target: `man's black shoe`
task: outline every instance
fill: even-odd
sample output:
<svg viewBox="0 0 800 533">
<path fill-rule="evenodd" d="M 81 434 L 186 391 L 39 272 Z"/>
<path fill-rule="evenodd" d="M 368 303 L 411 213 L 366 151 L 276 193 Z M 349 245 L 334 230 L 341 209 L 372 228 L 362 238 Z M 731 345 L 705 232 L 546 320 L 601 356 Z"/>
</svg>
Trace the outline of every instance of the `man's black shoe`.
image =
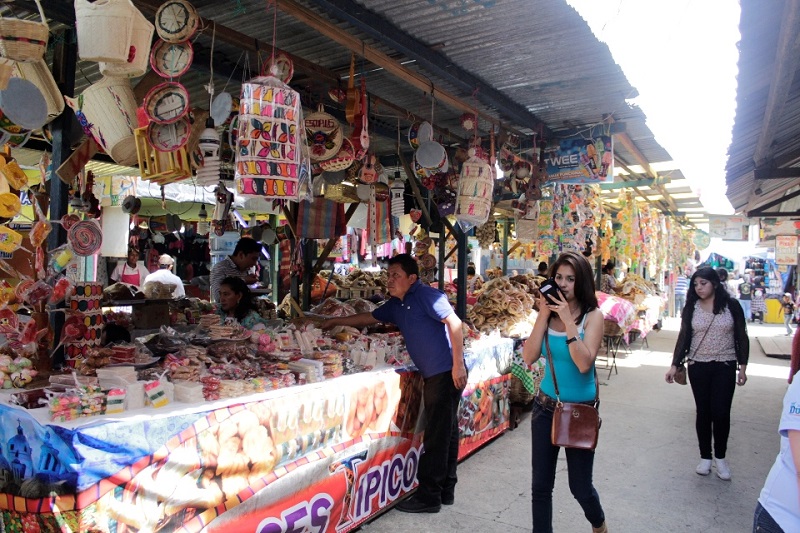
<svg viewBox="0 0 800 533">
<path fill-rule="evenodd" d="M 438 504 L 433 505 L 419 500 L 416 496 L 412 496 L 396 505 L 395 507 L 398 511 L 410 513 L 438 513 L 442 506 Z"/>
<path fill-rule="evenodd" d="M 454 495 L 450 495 L 442 494 L 441 499 L 442 505 L 453 505 L 454 503 Z"/>
</svg>

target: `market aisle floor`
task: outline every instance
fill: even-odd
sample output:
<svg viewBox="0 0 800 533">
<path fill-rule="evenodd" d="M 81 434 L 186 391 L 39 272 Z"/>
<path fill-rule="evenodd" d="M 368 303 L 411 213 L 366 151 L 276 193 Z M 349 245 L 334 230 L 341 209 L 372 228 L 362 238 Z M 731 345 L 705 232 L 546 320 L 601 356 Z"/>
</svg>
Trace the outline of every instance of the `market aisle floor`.
<svg viewBox="0 0 800 533">
<path fill-rule="evenodd" d="M 713 474 L 702 478 L 693 471 L 699 459 L 694 429 L 694 407 L 689 386 L 667 385 L 662 378 L 670 362 L 679 324 L 677 319 L 667 319 L 663 330 L 649 335 L 649 347 L 618 358 L 619 373 L 606 380 L 608 372 L 600 371 L 603 424 L 597 451 L 594 476 L 612 533 L 750 531 L 757 497 L 780 446 L 777 427 L 782 399 L 786 389 L 789 361 L 765 357 L 757 343 L 752 342 L 747 385 L 735 391 L 728 457 L 734 478 L 726 483 Z M 437 514 L 414 515 L 391 510 L 360 529 L 365 532 L 450 532 L 503 533 L 531 531 L 530 485 L 530 427 L 527 413 L 516 431 L 508 432 L 460 464 L 456 503 Z M 588 532 L 592 530 L 568 489 L 566 463 L 563 451 L 560 455 L 554 498 L 554 528 L 557 533 Z M 784 335 L 783 325 L 750 325 L 749 337 Z"/>
</svg>

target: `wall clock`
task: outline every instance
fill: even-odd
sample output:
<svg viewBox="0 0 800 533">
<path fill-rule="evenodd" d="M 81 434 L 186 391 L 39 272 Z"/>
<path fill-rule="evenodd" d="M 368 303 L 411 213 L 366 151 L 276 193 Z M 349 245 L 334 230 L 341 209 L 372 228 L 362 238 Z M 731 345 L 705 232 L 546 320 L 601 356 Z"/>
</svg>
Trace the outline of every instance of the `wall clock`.
<svg viewBox="0 0 800 533">
<path fill-rule="evenodd" d="M 158 75 L 164 78 L 174 78 L 179 77 L 186 73 L 192 64 L 193 56 L 193 47 L 189 41 L 178 43 L 172 43 L 159 39 L 152 47 L 151 51 L 150 62 L 152 68 Z"/>
<path fill-rule="evenodd" d="M 167 0 L 158 10 L 155 16 L 155 21 L 156 31 L 159 37 L 165 41 L 175 43 L 181 42 L 190 39 L 197 29 L 199 24 L 199 17 L 194 7 L 187 0 Z"/>
<path fill-rule="evenodd" d="M 151 122 L 148 126 L 147 134 L 149 143 L 155 150 L 162 152 L 172 152 L 177 150 L 186 145 L 189 139 L 191 132 L 191 126 L 188 117 L 183 117 L 176 122 L 169 124 L 159 124 Z"/>
<path fill-rule="evenodd" d="M 166 82 L 155 86 L 148 93 L 144 99 L 143 105 L 145 113 L 151 121 L 161 124 L 168 124 L 176 122 L 189 112 L 189 95 L 184 86 L 176 82 Z"/>
</svg>

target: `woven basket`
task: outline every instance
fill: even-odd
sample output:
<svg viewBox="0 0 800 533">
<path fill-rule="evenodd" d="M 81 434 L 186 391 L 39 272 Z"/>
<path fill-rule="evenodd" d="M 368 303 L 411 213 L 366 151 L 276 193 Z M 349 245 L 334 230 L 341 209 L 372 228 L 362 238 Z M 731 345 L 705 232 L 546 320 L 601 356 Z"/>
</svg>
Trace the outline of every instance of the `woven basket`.
<svg viewBox="0 0 800 533">
<path fill-rule="evenodd" d="M 512 374 L 510 378 L 509 399 L 511 403 L 527 404 L 533 400 L 535 394 L 529 392 L 520 379 Z M 537 391 L 538 389 L 538 381 L 537 383 Z"/>
<path fill-rule="evenodd" d="M 604 336 L 609 336 L 614 337 L 623 335 L 623 331 L 616 322 L 609 320 L 604 320 L 604 333 L 603 331 Z"/>
<path fill-rule="evenodd" d="M 15 62 L 12 60 L 4 58 L 0 58 L 0 90 L 4 90 L 8 88 L 9 82 L 13 74 Z"/>
<path fill-rule="evenodd" d="M 44 59 L 40 59 L 32 62 L 21 62 L 16 64 L 19 73 L 19 77 L 28 80 L 39 88 L 45 99 L 47 110 L 47 122 L 49 123 L 56 118 L 64 111 L 65 103 L 62 94 L 59 89 L 51 71 Z"/>
<path fill-rule="evenodd" d="M 129 56 L 134 24 L 135 8 L 129 0 L 99 0 L 92 2 L 88 0 L 75 0 L 76 25 L 78 45 L 78 54 L 81 59 L 88 61 L 126 63 Z"/>
<path fill-rule="evenodd" d="M 136 77 L 144 75 L 147 71 L 149 64 L 150 54 L 152 39 L 155 28 L 139 10 L 134 8 L 134 19 L 131 37 L 130 52 L 126 62 L 99 62 L 100 73 L 106 76 L 131 77 Z"/>
<path fill-rule="evenodd" d="M 33 61 L 43 58 L 48 43 L 49 30 L 42 6 L 38 0 L 34 0 L 37 6 L 41 20 L 41 22 L 31 21 L 14 18 L 0 17 L 0 56 L 16 61 Z"/>
<path fill-rule="evenodd" d="M 136 102 L 129 79 L 106 77 L 86 89 L 79 98 L 74 99 L 65 97 L 67 104 L 78 114 L 83 116 L 93 136 L 98 143 L 115 162 L 121 165 L 132 165 L 137 163 L 136 143 L 134 137 L 134 130 L 137 124 Z"/>
</svg>

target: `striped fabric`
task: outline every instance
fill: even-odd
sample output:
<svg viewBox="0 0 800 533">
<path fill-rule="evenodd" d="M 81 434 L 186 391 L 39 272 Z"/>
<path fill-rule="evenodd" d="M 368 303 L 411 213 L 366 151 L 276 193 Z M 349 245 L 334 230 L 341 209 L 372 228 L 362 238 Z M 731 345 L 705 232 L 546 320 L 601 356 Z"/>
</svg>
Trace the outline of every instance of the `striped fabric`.
<svg viewBox="0 0 800 533">
<path fill-rule="evenodd" d="M 677 277 L 675 285 L 675 295 L 686 295 L 688 290 L 689 280 L 685 275 L 681 275 Z"/>
</svg>

